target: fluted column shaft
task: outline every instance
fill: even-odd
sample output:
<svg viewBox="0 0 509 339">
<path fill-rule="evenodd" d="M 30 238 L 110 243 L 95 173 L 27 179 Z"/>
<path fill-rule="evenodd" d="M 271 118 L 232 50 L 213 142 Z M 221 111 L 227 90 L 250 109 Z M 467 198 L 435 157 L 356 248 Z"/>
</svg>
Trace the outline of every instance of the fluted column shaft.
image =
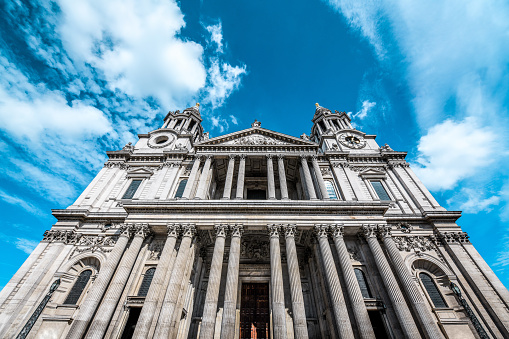
<svg viewBox="0 0 509 339">
<path fill-rule="evenodd" d="M 289 275 L 291 296 L 293 314 L 294 334 L 296 339 L 307 339 L 308 337 L 307 324 L 302 291 L 302 285 L 301 283 L 295 239 L 296 225 L 288 225 L 284 227 L 286 243 L 286 252 Z"/>
<path fill-rule="evenodd" d="M 243 199 L 244 189 L 245 169 L 245 164 L 246 160 L 245 155 L 241 155 L 240 158 L 239 168 L 237 181 L 236 198 L 237 199 Z"/>
<path fill-rule="evenodd" d="M 96 280 L 91 287 L 82 305 L 80 305 L 80 309 L 76 317 L 73 321 L 70 329 L 66 337 L 69 339 L 82 339 L 87 328 L 108 286 L 122 256 L 129 240 L 130 236 L 130 227 L 126 227 L 118 239 L 113 249 L 105 263 L 101 268 Z"/>
<path fill-rule="evenodd" d="M 270 154 L 266 156 L 267 162 L 267 173 L 268 193 L 268 199 L 273 200 L 276 198 L 275 193 L 275 185 L 274 172 L 272 156 Z"/>
<path fill-rule="evenodd" d="M 239 263 L 240 255 L 241 236 L 243 229 L 241 225 L 232 226 L 232 235 L 229 256 L 225 292 L 223 314 L 221 328 L 221 339 L 227 339 L 234 338 L 235 334 L 235 327 L 236 309 L 238 289 Z"/>
<path fill-rule="evenodd" d="M 437 322 L 429 310 L 410 273 L 404 262 L 402 257 L 397 248 L 391 235 L 389 226 L 385 227 L 379 227 L 385 246 L 400 280 L 403 284 L 404 289 L 412 305 L 420 320 L 422 326 L 428 338 L 438 339 L 444 337 L 437 325 Z"/>
<path fill-rule="evenodd" d="M 161 290 L 166 290 L 166 286 L 164 286 L 165 277 L 167 273 L 175 246 L 179 230 L 179 225 L 168 225 L 168 233 L 166 241 L 160 256 L 160 260 L 159 261 L 142 308 L 141 313 L 136 326 L 133 338 L 138 339 L 143 339 L 148 337 L 154 314 L 156 313 L 159 296 Z"/>
<path fill-rule="evenodd" d="M 316 225 L 315 229 L 317 236 L 320 249 L 324 263 L 327 283 L 330 291 L 336 324 L 341 338 L 354 338 L 353 330 L 351 324 L 342 291 L 338 275 L 329 243 L 327 233 L 328 229 L 327 225 Z"/>
<path fill-rule="evenodd" d="M 136 229 L 134 230 L 136 233 L 129 247 L 124 254 L 117 270 L 98 310 L 89 328 L 89 330 L 85 338 L 90 339 L 102 339 L 108 328 L 112 316 L 119 301 L 139 252 L 142 246 L 143 242 L 149 231 L 148 225 L 144 225 L 136 225 Z"/>
<path fill-rule="evenodd" d="M 279 154 L 277 158 L 278 158 L 278 171 L 280 183 L 281 197 L 282 200 L 286 200 L 289 199 L 286 177 L 283 155 Z"/>
<path fill-rule="evenodd" d="M 420 338 L 421 336 L 403 295 L 399 287 L 395 277 L 376 237 L 376 226 L 371 226 L 365 225 L 362 229 L 374 258 L 376 265 L 381 276 L 388 294 L 406 338 Z"/>
<path fill-rule="evenodd" d="M 312 163 L 313 167 L 320 189 L 321 195 L 323 200 L 329 200 L 329 196 L 325 184 L 316 156 L 312 156 Z"/>
<path fill-rule="evenodd" d="M 191 197 L 192 190 L 194 186 L 201 161 L 200 157 L 195 157 L 195 158 L 186 186 L 182 195 L 182 198 L 187 199 Z"/>
<path fill-rule="evenodd" d="M 215 227 L 216 231 L 216 238 L 210 271 L 206 294 L 199 339 L 210 339 L 214 338 L 215 325 L 220 283 L 226 234 L 226 225 L 218 225 Z"/>
<path fill-rule="evenodd" d="M 199 181 L 195 199 L 205 199 L 206 195 L 206 190 L 208 182 L 208 178 L 212 160 L 212 156 L 208 155 L 206 158 Z"/>
<path fill-rule="evenodd" d="M 287 337 L 285 303 L 284 302 L 284 295 L 281 260 L 279 237 L 279 226 L 275 225 L 268 225 L 268 229 L 270 238 L 270 257 L 271 279 L 272 308 L 273 328 L 273 339 L 284 339 Z"/>
<path fill-rule="evenodd" d="M 231 195 L 231 191 L 233 179 L 234 170 L 235 162 L 235 156 L 230 154 L 229 159 L 227 171 L 225 183 L 223 194 L 223 199 L 230 199 Z"/>
<path fill-rule="evenodd" d="M 157 323 L 154 338 L 168 338 L 170 332 L 175 325 L 172 320 L 180 292 L 180 289 L 191 244 L 195 231 L 194 225 L 184 225 L 184 232 L 175 262 L 163 303 Z"/>
<path fill-rule="evenodd" d="M 309 196 L 310 200 L 317 200 L 316 194 L 313 183 L 311 175 L 308 164 L 307 159 L 304 155 L 300 157 L 301 162 L 301 166 L 303 170 L 305 179 L 305 182 Z"/>
<path fill-rule="evenodd" d="M 350 256 L 346 247 L 343 236 L 343 226 L 337 225 L 333 225 L 331 228 L 336 249 L 338 254 L 341 270 L 346 283 L 346 287 L 351 303 L 354 316 L 358 325 L 359 333 L 361 338 L 367 338 L 374 339 L 375 335 L 365 304 L 356 276 L 351 263 Z"/>
</svg>

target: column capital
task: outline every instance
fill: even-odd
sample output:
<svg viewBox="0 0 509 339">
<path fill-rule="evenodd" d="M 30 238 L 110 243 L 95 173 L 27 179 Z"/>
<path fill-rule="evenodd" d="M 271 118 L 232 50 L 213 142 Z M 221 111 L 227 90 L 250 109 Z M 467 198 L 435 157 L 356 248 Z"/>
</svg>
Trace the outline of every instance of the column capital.
<svg viewBox="0 0 509 339">
<path fill-rule="evenodd" d="M 238 156 L 235 154 L 231 154 L 228 156 L 230 160 L 236 160 L 234 159 Z"/>
<path fill-rule="evenodd" d="M 295 237 L 295 236 L 297 229 L 295 224 L 286 224 L 288 225 L 283 225 L 282 228 L 284 230 L 285 236 L 286 238 L 291 237 Z"/>
<path fill-rule="evenodd" d="M 150 235 L 152 233 L 147 223 L 136 223 L 133 230 L 134 236 L 139 237 L 145 238 Z"/>
<path fill-rule="evenodd" d="M 120 236 L 131 238 L 135 229 L 133 224 L 129 223 L 128 224 L 124 224 L 120 226 Z"/>
<path fill-rule="evenodd" d="M 247 154 L 240 154 L 239 156 L 240 160 L 245 160 L 247 156 L 245 155 Z"/>
<path fill-rule="evenodd" d="M 272 159 L 273 157 L 273 155 L 269 153 L 270 154 L 266 154 L 266 158 L 268 159 Z"/>
<path fill-rule="evenodd" d="M 376 238 L 377 226 L 376 224 L 364 224 L 361 228 L 361 234 L 366 238 Z"/>
<path fill-rule="evenodd" d="M 327 238 L 329 227 L 329 225 L 325 224 L 316 224 L 314 227 L 317 238 Z"/>
<path fill-rule="evenodd" d="M 174 224 L 168 223 L 166 227 L 167 227 L 167 237 L 172 237 L 177 238 L 179 234 L 180 229 L 180 225 L 178 224 Z"/>
<path fill-rule="evenodd" d="M 311 161 L 317 161 L 318 157 L 318 156 L 314 154 L 309 157 L 313 160 Z"/>
<path fill-rule="evenodd" d="M 308 159 L 308 155 L 301 155 L 299 156 L 301 161 L 307 161 Z"/>
<path fill-rule="evenodd" d="M 190 237 L 192 238 L 196 232 L 196 228 L 194 224 L 183 224 L 182 227 L 183 233 L 183 237 Z"/>
<path fill-rule="evenodd" d="M 283 160 L 285 156 L 282 154 L 277 154 L 278 161 L 279 160 Z"/>
<path fill-rule="evenodd" d="M 228 225 L 224 224 L 218 224 L 214 226 L 214 229 L 216 233 L 216 238 L 219 237 L 227 238 L 226 237 L 226 231 L 228 227 Z"/>
<path fill-rule="evenodd" d="M 344 228 L 343 224 L 332 224 L 330 227 L 331 230 L 334 237 L 339 237 L 343 238 L 344 234 Z"/>
<path fill-rule="evenodd" d="M 377 230 L 378 230 L 378 234 L 382 237 L 380 238 L 384 239 L 392 236 L 391 232 L 392 230 L 391 226 L 385 225 L 378 225 Z"/>
<path fill-rule="evenodd" d="M 279 238 L 280 226 L 281 225 L 273 224 L 268 224 L 267 227 L 269 235 L 272 239 L 272 237 Z"/>
<path fill-rule="evenodd" d="M 243 233 L 243 225 L 241 224 L 233 224 L 235 225 L 230 225 L 231 235 L 233 237 L 241 237 Z"/>
</svg>

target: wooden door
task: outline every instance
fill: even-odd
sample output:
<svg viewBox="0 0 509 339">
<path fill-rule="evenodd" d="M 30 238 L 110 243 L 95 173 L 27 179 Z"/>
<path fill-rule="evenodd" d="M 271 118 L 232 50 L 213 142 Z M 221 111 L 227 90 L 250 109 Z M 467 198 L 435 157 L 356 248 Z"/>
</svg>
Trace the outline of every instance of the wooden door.
<svg viewBox="0 0 509 339">
<path fill-rule="evenodd" d="M 241 302 L 240 319 L 240 339 L 269 339 L 270 323 L 269 290 L 269 283 L 244 283 L 242 286 Z"/>
</svg>

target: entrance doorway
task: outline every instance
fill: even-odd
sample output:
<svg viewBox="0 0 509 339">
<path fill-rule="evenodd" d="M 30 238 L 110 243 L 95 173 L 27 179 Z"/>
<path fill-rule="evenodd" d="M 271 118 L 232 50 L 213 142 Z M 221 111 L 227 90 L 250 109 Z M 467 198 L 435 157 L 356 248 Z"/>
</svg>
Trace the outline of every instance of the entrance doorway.
<svg viewBox="0 0 509 339">
<path fill-rule="evenodd" d="M 240 339 L 266 339 L 270 338 L 269 334 L 270 328 L 269 289 L 269 283 L 242 283 L 240 319 Z"/>
</svg>

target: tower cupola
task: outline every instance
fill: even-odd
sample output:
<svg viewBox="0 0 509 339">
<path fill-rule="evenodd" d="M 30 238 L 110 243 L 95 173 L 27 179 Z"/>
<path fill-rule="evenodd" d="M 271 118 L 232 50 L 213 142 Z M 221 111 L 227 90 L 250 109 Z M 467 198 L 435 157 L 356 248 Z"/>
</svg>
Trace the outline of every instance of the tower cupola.
<svg viewBox="0 0 509 339">
<path fill-rule="evenodd" d="M 179 134 L 192 134 L 194 141 L 201 140 L 203 133 L 203 128 L 201 124 L 202 120 L 201 115 L 199 109 L 200 104 L 198 102 L 195 106 L 185 109 L 182 113 L 178 110 L 169 112 L 164 119 L 164 123 L 162 128 L 172 129 Z"/>
<path fill-rule="evenodd" d="M 333 134 L 342 130 L 349 129 L 353 129 L 350 117 L 344 112 L 339 112 L 336 110 L 333 112 L 329 109 L 323 107 L 316 103 L 316 108 L 314 116 L 312 120 L 313 126 L 311 132 L 311 137 L 319 139 L 324 135 Z"/>
</svg>

